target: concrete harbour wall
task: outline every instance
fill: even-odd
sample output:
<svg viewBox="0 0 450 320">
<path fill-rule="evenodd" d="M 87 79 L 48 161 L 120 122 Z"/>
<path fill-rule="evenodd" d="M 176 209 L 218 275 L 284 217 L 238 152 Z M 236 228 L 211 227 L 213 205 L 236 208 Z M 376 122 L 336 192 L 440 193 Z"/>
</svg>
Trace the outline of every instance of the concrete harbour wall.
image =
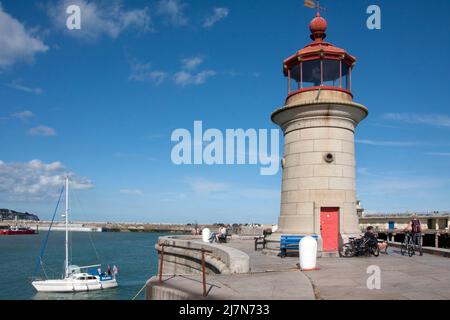
<svg viewBox="0 0 450 320">
<path fill-rule="evenodd" d="M 250 272 L 250 259 L 247 254 L 239 250 L 218 244 L 203 243 L 200 236 L 165 236 L 159 238 L 155 248 L 158 252 L 159 257 L 158 266 L 158 275 L 161 270 L 161 255 L 163 256 L 162 273 L 164 277 L 179 276 L 198 275 L 202 273 L 202 249 L 208 251 L 205 255 L 206 275 L 219 275 L 244 274 Z M 146 299 L 159 300 L 182 300 L 192 298 L 192 296 L 176 288 L 170 288 L 159 286 L 159 276 L 150 278 L 147 283 L 146 290 Z M 164 249 L 164 255 L 161 254 Z"/>
<path fill-rule="evenodd" d="M 197 274 L 201 273 L 202 256 L 201 249 L 212 252 L 205 254 L 206 270 L 207 274 L 222 274 L 245 273 L 249 273 L 249 256 L 243 252 L 235 249 L 218 244 L 203 243 L 200 236 L 167 236 L 159 238 L 155 247 L 160 257 L 163 244 L 164 246 L 163 274 Z"/>
</svg>

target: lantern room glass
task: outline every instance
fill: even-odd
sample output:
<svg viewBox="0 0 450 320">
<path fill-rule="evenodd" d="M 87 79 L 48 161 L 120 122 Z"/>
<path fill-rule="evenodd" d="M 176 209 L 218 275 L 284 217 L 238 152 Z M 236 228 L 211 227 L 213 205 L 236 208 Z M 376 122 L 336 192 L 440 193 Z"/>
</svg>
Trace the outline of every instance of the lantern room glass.
<svg viewBox="0 0 450 320">
<path fill-rule="evenodd" d="M 350 69 L 347 64 L 343 63 L 342 66 L 342 88 L 349 90 L 351 90 L 350 81 Z"/>
<path fill-rule="evenodd" d="M 335 60 L 324 60 L 322 61 L 323 73 L 323 81 L 322 85 L 325 86 L 335 87 L 339 87 L 341 86 L 340 82 L 341 76 L 341 61 Z"/>
<path fill-rule="evenodd" d="M 288 91 L 290 94 L 299 90 L 322 86 L 327 87 L 334 87 L 347 90 L 351 90 L 351 82 L 350 78 L 351 68 L 342 60 L 321 59 L 317 60 L 303 61 L 293 66 L 288 69 Z"/>
<path fill-rule="evenodd" d="M 301 74 L 300 65 L 300 64 L 292 67 L 289 71 L 289 92 L 293 92 L 299 90 L 301 87 L 301 77 L 300 72 Z"/>
<path fill-rule="evenodd" d="M 321 84 L 321 61 L 319 60 L 314 60 L 310 61 L 305 61 L 301 63 L 302 65 L 302 77 L 303 75 L 302 84 L 302 88 L 307 88 L 311 87 L 320 86 Z"/>
</svg>

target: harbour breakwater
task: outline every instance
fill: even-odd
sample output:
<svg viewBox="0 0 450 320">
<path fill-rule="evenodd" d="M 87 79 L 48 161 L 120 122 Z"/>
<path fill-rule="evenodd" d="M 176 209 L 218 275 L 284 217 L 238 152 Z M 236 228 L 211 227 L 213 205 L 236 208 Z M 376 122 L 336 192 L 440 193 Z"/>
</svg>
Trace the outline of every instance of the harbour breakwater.
<svg viewBox="0 0 450 320">
<path fill-rule="evenodd" d="M 154 233 L 165 233 L 190 234 L 195 229 L 195 225 L 189 224 L 174 224 L 152 223 L 102 222 L 73 222 L 69 224 L 69 230 L 76 232 L 131 232 Z M 18 225 L 22 227 L 28 227 L 34 230 L 42 231 L 46 231 L 50 228 L 51 221 L 38 221 L 20 220 L 18 221 L 1 221 L 0 226 L 11 226 Z M 52 229 L 54 231 L 64 231 L 65 227 L 64 223 L 58 221 L 53 224 Z M 196 226 L 201 230 L 204 228 L 209 228 L 212 230 L 219 228 L 214 225 L 199 225 Z"/>
</svg>

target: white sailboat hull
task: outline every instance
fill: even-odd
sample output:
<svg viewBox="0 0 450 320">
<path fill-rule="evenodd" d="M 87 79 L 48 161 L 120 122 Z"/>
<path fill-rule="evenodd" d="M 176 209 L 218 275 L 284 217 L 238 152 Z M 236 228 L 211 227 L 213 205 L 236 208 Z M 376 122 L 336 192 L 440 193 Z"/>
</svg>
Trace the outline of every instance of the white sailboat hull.
<svg viewBox="0 0 450 320">
<path fill-rule="evenodd" d="M 100 279 L 92 280 L 79 280 L 68 278 L 67 279 L 55 280 L 33 281 L 32 284 L 35 289 L 39 292 L 58 292 L 62 293 L 67 292 L 80 292 L 93 291 L 105 289 L 114 288 L 119 285 L 115 279 L 103 281 L 98 280 Z"/>
<path fill-rule="evenodd" d="M 117 273 L 116 267 L 114 265 L 114 275 L 112 275 L 108 265 L 108 275 L 101 272 L 101 265 L 88 266 L 84 267 L 80 267 L 73 265 L 69 265 L 69 226 L 69 178 L 65 177 L 65 191 L 66 195 L 65 204 L 65 253 L 64 270 L 65 278 L 56 280 L 41 280 L 32 282 L 33 287 L 39 292 L 53 292 L 57 293 L 72 292 L 80 292 L 93 291 L 105 289 L 114 288 L 118 286 L 118 284 L 115 277 Z M 81 272 L 82 269 L 97 268 L 98 275 L 96 275 L 91 273 Z M 42 256 L 40 256 L 39 259 L 42 265 Z"/>
</svg>

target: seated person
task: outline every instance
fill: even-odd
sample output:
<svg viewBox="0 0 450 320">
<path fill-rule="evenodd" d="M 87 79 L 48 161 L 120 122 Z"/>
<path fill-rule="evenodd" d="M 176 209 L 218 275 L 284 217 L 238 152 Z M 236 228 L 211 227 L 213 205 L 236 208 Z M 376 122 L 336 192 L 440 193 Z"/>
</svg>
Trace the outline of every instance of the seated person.
<svg viewBox="0 0 450 320">
<path fill-rule="evenodd" d="M 219 234 L 216 235 L 216 241 L 219 242 L 220 242 L 220 239 L 225 239 L 226 241 L 227 235 L 227 230 L 224 225 L 222 225 L 219 231 Z"/>
<path fill-rule="evenodd" d="M 373 226 L 371 226 L 367 227 L 367 228 L 363 238 L 368 239 L 368 244 L 372 246 L 378 245 L 376 246 L 378 246 L 380 250 L 386 250 L 387 248 L 387 243 L 388 242 L 384 241 L 381 243 L 378 242 L 378 239 L 375 233 Z"/>
<path fill-rule="evenodd" d="M 217 234 L 213 232 L 210 234 L 209 242 L 211 243 L 216 242 L 218 241 L 217 236 Z"/>
</svg>

